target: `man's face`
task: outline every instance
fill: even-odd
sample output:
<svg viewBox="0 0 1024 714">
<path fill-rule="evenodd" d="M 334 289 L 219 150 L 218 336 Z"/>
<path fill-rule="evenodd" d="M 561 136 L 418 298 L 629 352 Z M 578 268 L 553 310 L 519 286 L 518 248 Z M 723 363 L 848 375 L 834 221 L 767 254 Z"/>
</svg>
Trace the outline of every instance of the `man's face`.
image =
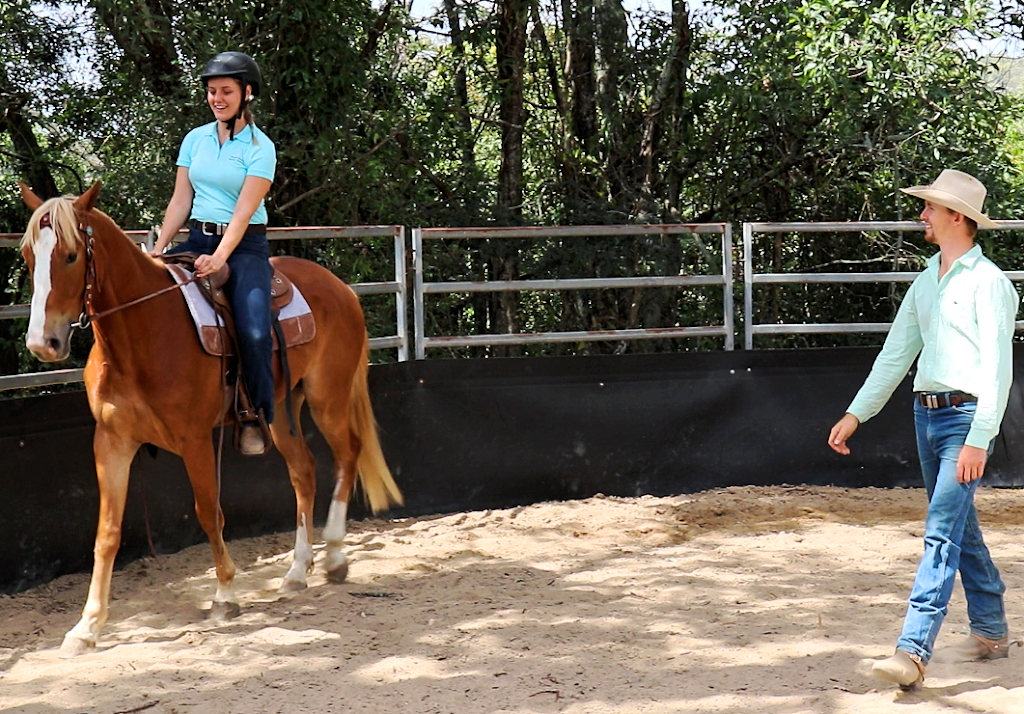
<svg viewBox="0 0 1024 714">
<path fill-rule="evenodd" d="M 926 200 L 920 216 L 925 225 L 925 238 L 927 242 L 936 243 L 939 236 L 948 236 L 957 213 L 952 210 Z"/>
</svg>

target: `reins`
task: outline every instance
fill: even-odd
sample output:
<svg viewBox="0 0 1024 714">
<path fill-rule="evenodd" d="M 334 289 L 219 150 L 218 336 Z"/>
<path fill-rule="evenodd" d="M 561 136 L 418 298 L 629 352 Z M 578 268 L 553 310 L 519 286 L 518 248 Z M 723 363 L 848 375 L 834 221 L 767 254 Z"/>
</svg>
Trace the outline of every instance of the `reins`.
<svg viewBox="0 0 1024 714">
<path fill-rule="evenodd" d="M 80 222 L 78 229 L 85 234 L 86 270 L 86 278 L 83 293 L 83 310 L 78 321 L 72 324 L 71 328 L 86 329 L 94 321 L 177 289 L 200 279 L 197 274 L 180 284 L 176 283 L 128 302 L 98 313 L 92 311 L 92 289 L 96 279 L 96 273 L 94 257 L 94 240 L 92 227 Z"/>
</svg>

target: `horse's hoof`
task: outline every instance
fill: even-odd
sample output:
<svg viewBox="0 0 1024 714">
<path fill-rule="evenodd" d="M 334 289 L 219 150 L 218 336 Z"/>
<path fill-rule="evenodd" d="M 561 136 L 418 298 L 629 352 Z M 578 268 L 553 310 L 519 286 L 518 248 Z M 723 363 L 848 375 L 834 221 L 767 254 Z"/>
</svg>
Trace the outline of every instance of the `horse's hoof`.
<svg viewBox="0 0 1024 714">
<path fill-rule="evenodd" d="M 298 592 L 307 588 L 307 583 L 304 581 L 285 579 L 278 589 L 278 593 L 284 594 Z"/>
<path fill-rule="evenodd" d="M 210 610 L 209 619 L 215 621 L 227 621 L 239 616 L 241 613 L 240 605 L 236 602 L 229 602 L 219 601 L 213 603 Z"/>
<path fill-rule="evenodd" d="M 59 653 L 61 658 L 67 659 L 76 657 L 95 650 L 95 643 L 78 637 L 66 635 L 61 645 Z"/>
<path fill-rule="evenodd" d="M 348 562 L 346 561 L 333 569 L 327 572 L 327 578 L 329 582 L 336 583 L 343 583 L 347 580 L 348 566 Z"/>
</svg>

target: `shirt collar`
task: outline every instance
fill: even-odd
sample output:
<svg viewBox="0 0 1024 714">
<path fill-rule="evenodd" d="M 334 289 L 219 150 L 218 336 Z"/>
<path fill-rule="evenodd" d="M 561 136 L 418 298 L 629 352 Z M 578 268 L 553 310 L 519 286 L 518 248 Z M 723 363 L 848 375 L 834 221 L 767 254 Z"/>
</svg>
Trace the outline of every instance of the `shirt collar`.
<svg viewBox="0 0 1024 714">
<path fill-rule="evenodd" d="M 969 269 L 974 267 L 975 264 L 984 256 L 980 245 L 975 244 L 971 249 L 955 260 L 951 269 L 957 265 L 960 264 Z M 934 268 L 936 271 L 939 269 L 941 257 L 941 250 L 928 259 L 928 269 Z"/>
<path fill-rule="evenodd" d="M 972 268 L 983 256 L 982 250 L 979 244 L 975 244 L 970 250 L 958 259 L 965 267 Z"/>
<path fill-rule="evenodd" d="M 252 139 L 253 133 L 251 124 L 247 124 L 241 131 L 236 133 L 233 139 L 252 144 Z M 219 141 L 218 132 L 218 121 L 215 120 L 207 125 L 208 133 L 209 136 Z"/>
</svg>

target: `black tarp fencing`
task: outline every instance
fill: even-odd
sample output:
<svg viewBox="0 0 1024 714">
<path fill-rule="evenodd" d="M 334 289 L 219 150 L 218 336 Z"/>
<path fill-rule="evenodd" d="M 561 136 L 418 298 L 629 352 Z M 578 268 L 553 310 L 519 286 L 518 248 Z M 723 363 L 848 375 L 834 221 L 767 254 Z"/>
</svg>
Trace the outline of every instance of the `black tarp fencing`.
<svg viewBox="0 0 1024 714">
<path fill-rule="evenodd" d="M 851 442 L 854 453 L 845 459 L 828 449 L 826 436 L 865 378 L 877 348 L 848 349 L 714 352 L 588 357 L 421 361 L 375 366 L 370 371 L 371 391 L 386 457 L 406 497 L 406 506 L 389 515 L 408 516 L 504 507 L 602 494 L 625 496 L 689 493 L 721 486 L 796 484 L 897 487 L 918 485 L 909 378 L 879 416 L 862 426 Z M 0 401 L 0 592 L 12 592 L 61 574 L 90 568 L 98 505 L 92 450 L 93 423 L 83 392 Z M 148 553 L 147 524 L 157 552 L 171 552 L 206 539 L 193 514 L 191 492 L 181 459 L 164 451 L 152 456 L 144 447 L 134 461 L 119 561 Z M 222 494 L 228 539 L 295 528 L 294 501 L 283 460 L 275 453 L 257 460 L 243 458 L 225 449 Z M 1000 486 L 1024 486 L 1019 456 L 1024 445 L 1024 397 L 1015 384 L 984 484 Z M 303 425 L 319 464 L 316 518 L 323 524 L 333 484 L 329 451 L 306 414 Z M 1014 359 L 1020 375 L 1024 352 L 1018 347 Z M 358 518 L 366 514 L 355 504 L 349 515 Z"/>
</svg>

